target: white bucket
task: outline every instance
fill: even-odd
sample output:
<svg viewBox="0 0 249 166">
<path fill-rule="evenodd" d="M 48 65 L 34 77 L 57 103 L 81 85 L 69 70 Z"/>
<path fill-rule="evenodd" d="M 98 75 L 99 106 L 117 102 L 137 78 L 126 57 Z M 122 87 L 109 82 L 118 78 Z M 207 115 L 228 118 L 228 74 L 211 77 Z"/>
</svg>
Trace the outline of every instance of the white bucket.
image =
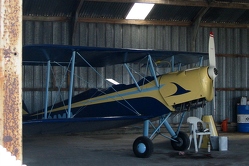
<svg viewBox="0 0 249 166">
<path fill-rule="evenodd" d="M 222 136 L 220 136 L 219 139 L 219 151 L 227 151 L 228 149 L 228 137 Z"/>
</svg>

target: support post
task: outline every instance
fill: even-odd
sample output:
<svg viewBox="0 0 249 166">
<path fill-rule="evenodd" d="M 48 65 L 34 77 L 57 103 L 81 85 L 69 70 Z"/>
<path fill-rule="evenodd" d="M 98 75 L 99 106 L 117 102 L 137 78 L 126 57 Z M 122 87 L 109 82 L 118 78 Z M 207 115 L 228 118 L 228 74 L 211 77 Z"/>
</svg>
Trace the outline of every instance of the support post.
<svg viewBox="0 0 249 166">
<path fill-rule="evenodd" d="M 0 144 L 8 150 L 12 155 L 16 156 L 17 159 L 22 161 L 22 0 L 12 0 L 10 1 L 0 0 Z"/>
</svg>

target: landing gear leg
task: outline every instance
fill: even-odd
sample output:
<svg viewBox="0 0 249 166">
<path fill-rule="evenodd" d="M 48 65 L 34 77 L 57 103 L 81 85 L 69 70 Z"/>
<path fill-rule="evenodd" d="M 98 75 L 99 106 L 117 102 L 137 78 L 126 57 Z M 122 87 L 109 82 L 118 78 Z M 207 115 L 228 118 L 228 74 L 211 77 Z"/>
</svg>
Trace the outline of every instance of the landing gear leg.
<svg viewBox="0 0 249 166">
<path fill-rule="evenodd" d="M 168 122 L 169 121 L 165 121 L 164 124 L 166 128 L 172 137 L 171 138 L 171 144 L 174 150 L 182 151 L 186 150 L 189 146 L 190 142 L 187 134 L 181 131 L 180 130 L 183 120 L 184 117 L 186 112 L 183 112 L 177 131 L 175 133 L 174 131 Z"/>
</svg>

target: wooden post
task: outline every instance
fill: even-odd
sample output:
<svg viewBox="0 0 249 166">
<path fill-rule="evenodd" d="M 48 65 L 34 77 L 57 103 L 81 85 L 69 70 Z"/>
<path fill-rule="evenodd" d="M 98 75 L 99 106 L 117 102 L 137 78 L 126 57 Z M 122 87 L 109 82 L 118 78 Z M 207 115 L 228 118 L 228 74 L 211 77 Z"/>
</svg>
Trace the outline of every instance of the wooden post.
<svg viewBox="0 0 249 166">
<path fill-rule="evenodd" d="M 22 85 L 22 0 L 0 0 L 0 144 L 8 150 L 13 155 L 17 157 L 17 159 L 22 161 L 22 89 L 21 91 Z"/>
</svg>

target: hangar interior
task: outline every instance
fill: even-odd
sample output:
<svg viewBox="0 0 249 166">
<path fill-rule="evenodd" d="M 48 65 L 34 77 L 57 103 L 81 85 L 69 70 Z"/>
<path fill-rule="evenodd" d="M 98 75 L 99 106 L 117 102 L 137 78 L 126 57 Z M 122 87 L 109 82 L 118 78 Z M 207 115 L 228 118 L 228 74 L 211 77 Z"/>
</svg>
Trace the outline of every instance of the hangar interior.
<svg viewBox="0 0 249 166">
<path fill-rule="evenodd" d="M 213 115 L 216 124 L 227 118 L 230 123 L 236 123 L 237 117 L 236 106 L 242 96 L 249 96 L 249 2 L 246 0 L 197 0 L 185 1 L 165 0 L 161 1 L 155 0 L 85 0 L 35 0 L 23 0 L 23 45 L 40 44 L 54 44 L 122 48 L 155 49 L 181 51 L 185 51 L 208 52 L 208 41 L 210 31 L 214 33 L 216 52 L 216 60 L 219 73 L 216 82 L 215 92 L 216 98 L 216 114 L 213 113 L 212 102 L 208 103 L 204 108 L 199 108 L 190 113 L 185 117 L 192 116 Z M 23 99 L 28 109 L 32 112 L 38 111 L 44 106 L 46 70 L 46 66 L 23 66 Z M 100 79 L 87 68 L 81 67 L 75 69 L 76 74 L 92 83 L 85 83 L 80 79 L 75 78 L 74 83 L 74 94 L 77 94 L 87 89 L 94 87 L 103 88 L 107 87 L 106 82 Z M 53 82 L 50 82 L 49 104 L 53 103 L 57 92 L 58 86 L 62 86 L 60 100 L 67 99 L 68 95 L 69 81 L 69 74 L 66 78 L 61 74 L 65 71 L 59 67 L 53 67 L 52 71 L 54 75 Z M 146 2 L 155 4 L 152 10 L 144 20 L 129 20 L 124 19 L 135 2 Z M 132 83 L 132 79 L 124 72 L 122 64 L 113 66 L 103 67 L 96 69 L 105 77 L 111 77 L 119 82 L 127 84 Z M 169 67 L 159 68 L 157 72 L 169 72 Z M 175 117 L 169 122 L 177 123 L 181 118 Z M 141 71 L 140 66 L 134 65 L 134 67 Z M 194 67 L 193 63 L 186 67 Z M 209 63 L 206 60 L 204 64 Z M 58 80 L 64 80 L 60 83 Z"/>
</svg>

